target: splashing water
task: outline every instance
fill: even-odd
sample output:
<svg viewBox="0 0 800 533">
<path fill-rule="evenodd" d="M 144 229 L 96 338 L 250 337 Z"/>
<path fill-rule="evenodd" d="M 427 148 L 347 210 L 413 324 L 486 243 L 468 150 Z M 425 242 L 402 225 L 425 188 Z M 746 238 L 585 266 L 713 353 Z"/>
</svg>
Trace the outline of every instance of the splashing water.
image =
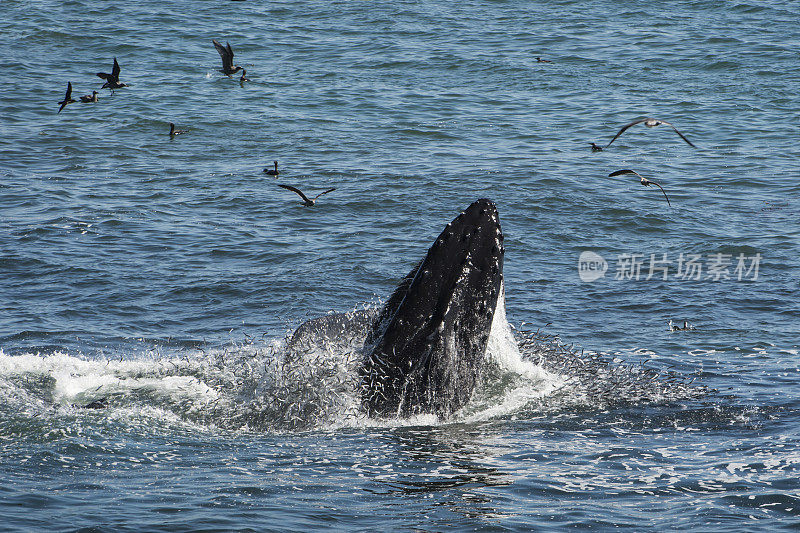
<svg viewBox="0 0 800 533">
<path fill-rule="evenodd" d="M 366 311 L 356 311 L 343 315 L 332 315 L 305 324 L 295 336 L 260 345 L 249 341 L 222 349 L 184 354 L 180 357 L 161 357 L 151 354 L 131 360 L 90 360 L 66 354 L 7 356 L 0 351 L 0 389 L 7 407 L 18 415 L 35 416 L 52 409 L 73 414 L 94 400 L 105 399 L 116 416 L 173 418 L 196 426 L 231 430 L 288 431 L 381 425 L 412 425 L 441 423 L 435 415 L 423 415 L 404 420 L 369 420 L 361 408 L 358 371 L 363 355 L 363 345 L 373 313 Z M 581 353 L 561 343 L 558 337 L 530 331 L 513 331 L 506 318 L 504 297 L 501 293 L 487 348 L 487 362 L 472 401 L 453 417 L 455 421 L 472 422 L 502 417 L 518 418 L 565 408 L 607 408 L 614 405 L 673 401 L 705 394 L 705 388 L 692 385 L 684 376 L 656 371 L 644 366 L 615 364 L 601 355 Z"/>
</svg>

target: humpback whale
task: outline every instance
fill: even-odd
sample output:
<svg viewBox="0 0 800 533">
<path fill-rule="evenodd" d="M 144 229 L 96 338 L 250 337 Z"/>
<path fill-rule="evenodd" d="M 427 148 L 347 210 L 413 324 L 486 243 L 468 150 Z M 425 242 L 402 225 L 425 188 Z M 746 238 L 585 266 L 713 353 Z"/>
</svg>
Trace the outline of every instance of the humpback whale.
<svg viewBox="0 0 800 533">
<path fill-rule="evenodd" d="M 503 237 L 495 204 L 486 198 L 474 202 L 446 226 L 424 256 L 401 281 L 382 309 L 361 311 L 345 315 L 331 315 L 304 323 L 293 333 L 290 343 L 295 344 L 317 335 L 326 335 L 340 329 L 343 323 L 357 324 L 367 332 L 359 371 L 361 404 L 369 417 L 407 417 L 419 414 L 435 414 L 446 419 L 469 401 L 484 367 L 486 349 L 503 279 Z"/>
<path fill-rule="evenodd" d="M 367 355 L 360 371 L 362 386 L 361 401 L 370 416 L 398 415 L 403 416 L 425 413 L 447 416 L 464 406 L 470 398 L 482 368 L 493 318 L 502 284 L 503 238 L 496 206 L 490 200 L 481 199 L 474 202 L 447 225 L 423 258 L 403 279 L 374 321 L 365 343 Z"/>
</svg>

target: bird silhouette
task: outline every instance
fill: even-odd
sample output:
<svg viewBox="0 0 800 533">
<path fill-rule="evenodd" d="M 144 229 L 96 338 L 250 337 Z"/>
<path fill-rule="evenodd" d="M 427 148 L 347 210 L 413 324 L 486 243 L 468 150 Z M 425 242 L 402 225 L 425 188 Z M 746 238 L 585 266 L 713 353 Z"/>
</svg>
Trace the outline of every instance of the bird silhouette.
<svg viewBox="0 0 800 533">
<path fill-rule="evenodd" d="M 634 174 L 640 178 L 640 183 L 645 186 L 655 185 L 660 188 L 666 199 L 669 205 L 672 206 L 666 193 L 661 185 L 644 177 L 637 172 L 630 169 L 622 169 L 611 173 L 607 176 L 612 177 L 625 174 Z"/>
<path fill-rule="evenodd" d="M 59 101 L 60 107 L 57 113 L 60 113 L 66 105 L 70 103 L 74 103 L 76 101 L 71 97 L 72 91 L 72 87 L 71 82 L 68 82 L 68 85 L 64 99 L 60 103 Z"/>
<path fill-rule="evenodd" d="M 271 176 L 278 176 L 280 172 L 278 170 L 278 160 L 274 161 L 274 168 L 271 169 L 269 168 L 264 169 L 264 173 Z"/>
<path fill-rule="evenodd" d="M 189 132 L 187 131 L 189 130 L 185 130 L 175 129 L 174 123 L 170 122 L 170 130 L 169 135 L 172 137 L 176 135 L 178 135 Z"/>
<path fill-rule="evenodd" d="M 223 68 L 218 70 L 228 76 L 230 76 L 242 69 L 242 67 L 233 65 L 233 61 L 234 53 L 229 43 L 226 41 L 226 47 L 224 47 L 216 40 L 211 39 L 220 56 L 222 61 Z"/>
<path fill-rule="evenodd" d="M 651 128 L 664 124 L 669 126 L 689 145 L 696 148 L 696 146 L 687 139 L 675 126 L 668 122 L 648 117 L 646 118 L 637 120 L 623 126 L 607 145 L 606 148 L 612 144 L 621 134 L 629 128 L 640 123 L 644 123 L 645 126 Z"/>
<path fill-rule="evenodd" d="M 283 184 L 278 185 L 283 188 L 294 192 L 300 196 L 303 200 L 303 206 L 314 206 L 316 202 L 316 199 L 323 195 L 336 190 L 336 188 L 331 188 L 320 193 L 313 198 L 308 198 L 303 192 L 296 188 L 292 186 Z"/>
<path fill-rule="evenodd" d="M 114 57 L 114 60 L 111 74 L 105 73 L 97 73 L 96 75 L 102 79 L 105 79 L 106 81 L 101 88 L 108 88 L 112 90 L 112 95 L 114 89 L 116 89 L 129 86 L 127 84 L 119 82 L 120 68 L 116 57 Z"/>
<path fill-rule="evenodd" d="M 84 95 L 79 97 L 81 102 L 86 103 L 94 103 L 98 102 L 97 91 L 93 91 L 91 95 Z"/>
</svg>

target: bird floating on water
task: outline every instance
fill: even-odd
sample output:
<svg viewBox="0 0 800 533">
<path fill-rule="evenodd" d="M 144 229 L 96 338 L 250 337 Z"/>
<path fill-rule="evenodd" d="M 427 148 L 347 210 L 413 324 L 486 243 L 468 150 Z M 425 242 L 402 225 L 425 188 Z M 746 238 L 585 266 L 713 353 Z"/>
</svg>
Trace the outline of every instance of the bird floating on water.
<svg viewBox="0 0 800 533">
<path fill-rule="evenodd" d="M 175 124 L 171 122 L 170 123 L 170 131 L 169 135 L 172 137 L 188 132 L 188 130 L 185 130 L 175 129 Z"/>
<path fill-rule="evenodd" d="M 233 65 L 233 60 L 234 54 L 230 45 L 227 41 L 224 48 L 217 40 L 211 39 L 220 56 L 222 61 L 223 68 L 218 70 L 228 76 L 230 76 L 242 69 L 242 67 Z"/>
<path fill-rule="evenodd" d="M 240 84 L 242 84 L 251 80 L 250 79 L 246 77 L 246 69 L 242 68 L 242 73 L 240 79 L 239 78 Z"/>
<path fill-rule="evenodd" d="M 660 188 L 666 199 L 669 205 L 671 206 L 669 199 L 664 190 L 659 184 L 644 177 L 637 172 L 630 169 L 622 169 L 611 173 L 607 176 L 612 177 L 624 174 L 634 174 L 640 178 L 640 183 L 645 186 L 655 185 Z"/>
<path fill-rule="evenodd" d="M 552 61 L 551 60 L 547 60 L 543 59 L 542 58 L 537 56 L 537 57 L 534 58 L 540 63 L 552 63 Z"/>
<path fill-rule="evenodd" d="M 277 176 L 279 175 L 278 166 L 278 160 L 274 161 L 274 168 L 271 169 L 269 168 L 264 169 L 263 172 L 271 176 Z"/>
<path fill-rule="evenodd" d="M 64 99 L 60 102 L 58 102 L 60 105 L 58 112 L 59 114 L 68 103 L 74 103 L 75 101 L 71 96 L 72 91 L 72 87 L 71 82 L 68 82 L 68 85 Z"/>
<path fill-rule="evenodd" d="M 320 193 L 316 196 L 314 198 L 310 199 L 301 191 L 295 187 L 283 184 L 278 185 L 283 188 L 294 192 L 300 196 L 303 200 L 303 206 L 314 206 L 316 202 L 316 199 L 323 195 L 336 190 L 336 188 L 331 188 L 325 191 Z"/>
<path fill-rule="evenodd" d="M 675 126 L 669 122 L 647 117 L 649 118 L 640 119 L 623 126 L 607 145 L 606 148 L 612 144 L 621 134 L 629 128 L 640 123 L 644 123 L 645 126 L 651 128 L 664 124 L 669 126 L 689 145 L 696 148 L 696 146 L 687 139 Z"/>
<path fill-rule="evenodd" d="M 116 57 L 114 57 L 114 60 L 111 74 L 105 73 L 97 73 L 96 75 L 102 79 L 107 80 L 101 88 L 107 88 L 111 89 L 113 95 L 113 90 L 116 89 L 129 86 L 127 84 L 119 82 L 120 68 Z"/>
<path fill-rule="evenodd" d="M 694 326 L 688 324 L 688 321 L 684 320 L 683 325 L 683 327 L 673 324 L 672 318 L 671 320 L 670 318 L 669 325 L 669 330 L 672 331 L 681 331 L 694 330 Z"/>
<path fill-rule="evenodd" d="M 593 142 L 590 142 L 591 148 L 593 152 L 601 151 L 604 149 Z"/>
<path fill-rule="evenodd" d="M 84 95 L 79 97 L 81 102 L 86 103 L 94 103 L 98 102 L 97 91 L 93 91 L 91 95 Z"/>
</svg>

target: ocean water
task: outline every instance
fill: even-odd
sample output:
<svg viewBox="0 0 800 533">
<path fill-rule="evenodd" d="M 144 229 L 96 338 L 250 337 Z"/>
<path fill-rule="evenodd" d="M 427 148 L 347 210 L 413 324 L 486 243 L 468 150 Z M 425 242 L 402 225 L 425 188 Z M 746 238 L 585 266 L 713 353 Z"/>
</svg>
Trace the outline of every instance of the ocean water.
<svg viewBox="0 0 800 533">
<path fill-rule="evenodd" d="M 10 531 L 291 531 L 295 530 L 500 531 L 587 529 L 759 531 L 800 526 L 800 262 L 800 121 L 800 6 L 790 2 L 684 0 L 666 4 L 636 1 L 346 2 L 65 2 L 4 0 L 0 5 L 0 162 L 0 529 Z M 466 408 L 451 419 L 373 420 L 364 416 L 353 388 L 359 338 L 344 335 L 301 355 L 286 350 L 285 337 L 308 318 L 380 305 L 452 217 L 481 196 L 496 201 L 505 237 L 505 300 L 487 356 L 497 365 Z M 230 43 L 250 82 L 224 77 L 211 38 Z M 591 152 L 589 142 L 606 145 L 623 125 L 648 115 L 670 122 L 697 147 L 692 149 L 668 125 L 631 127 L 602 152 Z M 94 73 L 110 71 L 115 56 L 127 87 L 111 93 Z M 290 183 L 314 194 L 335 187 L 311 209 L 277 183 Z M 68 81 L 75 97 L 99 90 L 97 104 L 71 103 L 57 114 Z M 607 177 L 618 169 L 633 169 L 664 187 L 642 187 L 635 176 Z M 261 172 L 275 160 L 282 172 L 277 180 Z M 668 321 L 689 323 L 694 329 L 670 332 Z M 170 139 L 169 122 L 189 132 Z M 80 407 L 105 398 L 102 410 Z"/>
</svg>

